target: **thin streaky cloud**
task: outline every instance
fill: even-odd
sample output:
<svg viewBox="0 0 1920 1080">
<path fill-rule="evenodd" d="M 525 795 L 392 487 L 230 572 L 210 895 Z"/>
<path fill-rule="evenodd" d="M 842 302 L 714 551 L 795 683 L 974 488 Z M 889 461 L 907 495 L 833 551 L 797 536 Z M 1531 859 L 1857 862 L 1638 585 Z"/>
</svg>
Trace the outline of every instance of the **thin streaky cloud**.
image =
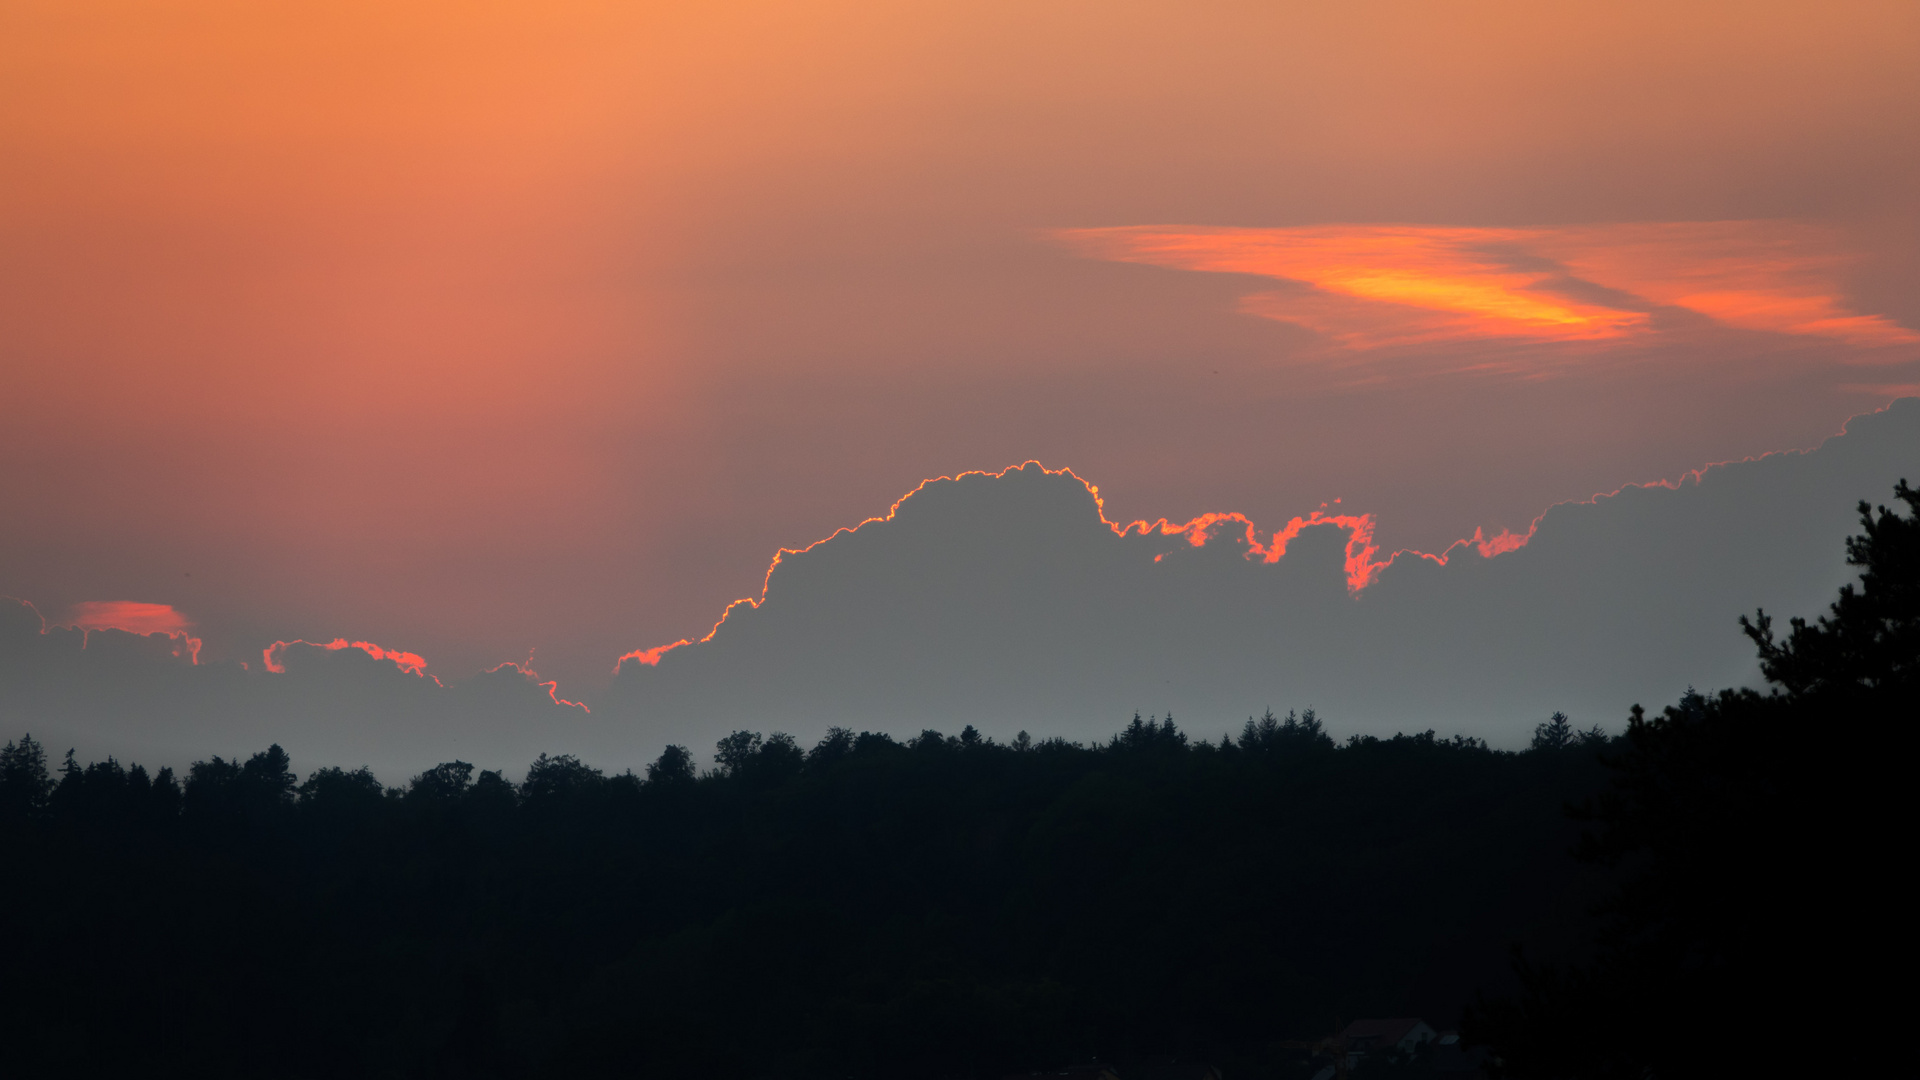
<svg viewBox="0 0 1920 1080">
<path fill-rule="evenodd" d="M 1199 272 L 1244 274 L 1290 282 L 1294 288 L 1249 294 L 1240 306 L 1248 314 L 1302 325 L 1343 349 L 1358 351 L 1490 339 L 1572 344 L 1626 341 L 1659 333 L 1653 313 L 1662 308 L 1684 309 L 1728 327 L 1830 339 L 1863 349 L 1915 344 L 1920 335 L 1884 316 L 1853 311 L 1844 300 L 1840 277 L 1853 258 L 1831 230 L 1804 221 L 1742 221 L 1640 223 L 1525 229 L 1406 225 L 1336 225 L 1288 228 L 1141 226 L 1057 230 L 1052 235 L 1087 257 Z"/>
</svg>

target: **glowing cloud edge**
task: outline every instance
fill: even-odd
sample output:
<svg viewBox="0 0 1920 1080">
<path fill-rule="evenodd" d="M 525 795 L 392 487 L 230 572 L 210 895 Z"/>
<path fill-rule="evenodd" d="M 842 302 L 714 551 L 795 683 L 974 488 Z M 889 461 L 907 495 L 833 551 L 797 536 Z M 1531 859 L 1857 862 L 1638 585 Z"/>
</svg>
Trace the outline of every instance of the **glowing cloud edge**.
<svg viewBox="0 0 1920 1080">
<path fill-rule="evenodd" d="M 1242 527 L 1247 559 L 1269 565 L 1283 559 L 1288 543 L 1306 528 L 1331 525 L 1347 531 L 1344 566 L 1349 594 L 1357 597 L 1403 556 L 1445 566 L 1459 552 L 1469 551 L 1489 560 L 1524 548 L 1534 538 L 1544 518 L 1558 507 L 1595 504 L 1633 489 L 1662 488 L 1672 490 L 1699 483 L 1714 469 L 1781 456 L 1810 454 L 1814 448 L 1790 448 L 1710 463 L 1685 471 L 1675 478 L 1628 483 L 1609 491 L 1555 503 L 1534 517 L 1523 534 L 1504 529 L 1490 536 L 1481 528 L 1433 553 L 1402 547 L 1381 560 L 1373 536 L 1376 521 L 1372 514 L 1329 514 L 1325 504 L 1306 515 L 1296 515 L 1262 543 L 1256 523 L 1239 512 L 1202 514 L 1181 524 L 1164 519 L 1118 523 L 1107 517 L 1099 487 L 1069 468 L 1051 469 L 1033 458 L 997 471 L 971 470 L 925 479 L 895 500 L 884 514 L 870 517 L 799 548 L 780 547 L 771 559 L 758 596 L 737 599 L 727 604 L 719 619 L 698 639 L 683 638 L 671 643 L 630 651 L 617 657 L 612 673 L 618 676 L 627 660 L 655 667 L 674 649 L 711 642 L 739 606 L 756 609 L 765 601 L 775 571 L 788 556 L 799 555 L 872 524 L 894 521 L 901 505 L 933 484 L 977 476 L 995 478 L 1035 465 L 1046 475 L 1070 477 L 1082 485 L 1093 499 L 1101 521 L 1117 535 L 1184 537 L 1194 548 L 1207 545 L 1219 525 Z M 1844 435 L 1855 417 L 1850 417 L 1832 437 Z M 1860 415 L 1886 412 L 1890 405 Z"/>
</svg>

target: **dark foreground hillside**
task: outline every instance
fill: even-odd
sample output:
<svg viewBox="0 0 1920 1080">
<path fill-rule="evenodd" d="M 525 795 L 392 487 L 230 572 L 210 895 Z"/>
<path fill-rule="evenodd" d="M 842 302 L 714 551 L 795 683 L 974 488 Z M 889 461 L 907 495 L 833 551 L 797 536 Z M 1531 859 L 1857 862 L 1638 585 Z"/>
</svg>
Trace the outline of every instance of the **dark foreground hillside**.
<svg viewBox="0 0 1920 1080">
<path fill-rule="evenodd" d="M 1147 1054 L 1197 1054 L 1237 1075 L 1309 1075 L 1317 1066 L 1275 1041 L 1323 1034 L 1339 1016 L 1430 1014 L 1449 1024 L 1473 989 L 1502 981 L 1508 940 L 1550 938 L 1585 902 L 1563 805 L 1600 789 L 1603 770 L 1581 741 L 1516 755 L 1427 735 L 1335 745 L 1310 717 L 1253 723 L 1232 743 L 1190 743 L 1172 724 L 1136 721 L 1107 746 L 1005 744 L 927 733 L 909 743 L 841 732 L 805 751 L 782 737 L 735 736 L 720 746 L 721 770 L 696 778 L 677 749 L 641 775 L 604 776 L 571 758 L 537 760 L 521 786 L 453 762 L 386 791 L 367 773 L 326 769 L 299 780 L 276 747 L 242 762 L 199 762 L 184 779 L 109 762 L 63 767 L 49 793 L 36 791 L 24 743 L 11 748 L 5 785 L 7 1044 L 20 1076 L 132 1071 L 142 1075 L 369 1076 L 643 1075 L 679 1066 L 719 1076 L 972 1076 Z"/>
</svg>

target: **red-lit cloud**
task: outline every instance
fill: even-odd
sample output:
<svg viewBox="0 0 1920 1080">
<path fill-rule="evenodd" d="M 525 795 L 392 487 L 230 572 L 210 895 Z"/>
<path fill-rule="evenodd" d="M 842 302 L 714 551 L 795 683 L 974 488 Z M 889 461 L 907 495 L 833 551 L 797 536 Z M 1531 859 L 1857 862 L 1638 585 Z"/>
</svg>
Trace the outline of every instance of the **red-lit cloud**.
<svg viewBox="0 0 1920 1080">
<path fill-rule="evenodd" d="M 303 646 L 331 651 L 339 651 L 350 648 L 362 650 L 374 659 L 392 661 L 399 669 L 420 677 L 431 678 L 438 684 L 438 678 L 423 672 L 428 662 L 416 653 L 387 649 L 367 641 L 349 641 L 343 638 L 335 638 L 331 642 L 277 641 L 263 650 L 263 660 L 267 671 L 285 674 L 286 668 L 282 656 L 291 646 Z"/>
<path fill-rule="evenodd" d="M 1119 534 L 1182 536 L 1194 547 L 1201 547 L 1214 537 L 1216 528 L 1227 526 L 1241 530 L 1246 549 L 1245 558 L 1271 564 L 1283 557 L 1288 543 L 1307 527 L 1332 525 L 1346 531 L 1345 573 L 1349 591 L 1356 593 L 1367 587 L 1392 560 L 1376 561 L 1377 547 L 1373 542 L 1374 522 L 1371 514 L 1351 515 L 1326 513 L 1323 508 L 1304 516 L 1296 516 L 1262 542 L 1257 525 L 1240 513 L 1208 513 L 1178 525 L 1161 519 L 1151 524 L 1142 520 L 1114 527 Z"/>
<path fill-rule="evenodd" d="M 1403 556 L 1446 566 L 1456 554 L 1471 552 L 1487 560 L 1527 547 L 1550 512 L 1569 506 L 1598 504 L 1636 488 L 1678 489 L 1700 485 L 1711 471 L 1775 458 L 1804 456 L 1812 450 L 1788 449 L 1712 463 L 1674 477 L 1629 484 L 1550 507 L 1534 518 L 1524 533 L 1504 529 L 1490 536 L 1483 527 L 1433 553 L 1405 547 L 1383 556 L 1375 538 L 1376 520 L 1371 513 L 1346 513 L 1326 503 L 1306 515 L 1295 515 L 1277 530 L 1265 533 L 1248 517 L 1238 512 L 1202 514 L 1184 522 L 1135 520 L 1123 523 L 1108 519 L 1100 489 L 1069 468 L 1051 469 L 1033 460 L 995 472 L 976 470 L 925 480 L 893 502 L 884 515 L 874 516 L 799 548 L 781 548 L 769 563 L 759 596 L 733 600 L 707 633 L 696 640 L 683 638 L 668 644 L 629 651 L 618 658 L 613 671 L 617 675 L 628 660 L 655 667 L 673 650 L 712 641 L 738 607 L 757 608 L 765 602 L 774 574 L 788 557 L 798 555 L 869 526 L 894 521 L 902 505 L 934 485 L 971 477 L 1000 478 L 1011 472 L 1032 467 L 1047 475 L 1068 477 L 1082 486 L 1094 503 L 1100 522 L 1119 537 L 1178 537 L 1194 548 L 1204 547 L 1223 536 L 1234 536 L 1244 545 L 1243 559 L 1268 565 L 1280 562 L 1290 543 L 1308 528 L 1332 526 L 1345 532 L 1343 569 L 1348 593 L 1356 596 L 1378 582 L 1382 574 Z M 1159 564 L 1167 553 L 1163 552 L 1151 560 Z"/>
<path fill-rule="evenodd" d="M 1022 469 L 931 480 L 883 514 L 812 549 L 786 549 L 758 601 L 729 609 L 730 630 L 617 680 L 595 718 L 642 717 L 652 738 L 697 746 L 744 715 L 778 715 L 785 731 L 815 732 L 832 725 L 996 723 L 1002 731 L 1038 723 L 1085 733 L 1111 715 L 1156 708 L 1228 723 L 1269 699 L 1300 701 L 1392 731 L 1410 716 L 1519 735 L 1550 708 L 1615 718 L 1625 702 L 1678 694 L 1705 669 L 1719 686 L 1758 678 L 1745 643 L 1725 627 L 1739 610 L 1815 611 L 1846 573 L 1836 556 L 1857 496 L 1884 488 L 1912 456 L 1920 402 L 1905 401 L 1850 425 L 1818 450 L 1761 455 L 1557 504 L 1522 529 L 1463 529 L 1459 542 L 1394 552 L 1348 500 L 1276 520 L 1270 532 L 1239 512 L 1142 521 L 1106 514 L 1099 492 L 1068 470 Z"/>
<path fill-rule="evenodd" d="M 615 675 L 628 660 L 655 667 L 673 650 L 711 641 L 738 607 L 757 608 L 764 602 L 774 574 L 788 556 L 803 554 L 844 535 L 874 524 L 892 521 L 903 504 L 932 485 L 973 477 L 999 478 L 1014 470 L 1035 467 L 1049 475 L 1070 477 L 1083 486 L 1094 502 L 1101 522 L 1119 537 L 1178 536 L 1194 547 L 1204 547 L 1222 530 L 1238 531 L 1245 545 L 1244 559 L 1273 565 L 1284 556 L 1289 542 L 1309 527 L 1334 526 L 1346 532 L 1344 567 L 1348 592 L 1356 594 L 1368 587 L 1401 554 L 1432 559 L 1444 564 L 1452 549 L 1469 544 L 1487 558 L 1524 546 L 1532 534 L 1520 535 L 1504 532 L 1489 539 L 1478 529 L 1472 538 L 1456 542 L 1438 556 L 1410 550 L 1396 551 L 1382 560 L 1374 540 L 1375 521 L 1371 514 L 1330 513 L 1325 505 L 1304 516 L 1295 516 L 1279 529 L 1264 536 L 1252 520 L 1239 513 L 1207 513 L 1182 523 L 1138 520 L 1123 523 L 1107 518 L 1100 489 L 1068 468 L 1050 469 L 1035 460 L 995 472 L 976 470 L 924 480 L 894 502 L 884 515 L 872 517 L 799 548 L 781 548 L 770 561 L 759 596 L 733 600 L 709 631 L 695 641 L 684 638 L 668 644 L 629 651 L 616 659 Z"/>
<path fill-rule="evenodd" d="M 1437 554 L 1407 549 L 1397 551 L 1385 561 L 1373 565 L 1374 577 L 1402 555 L 1446 565 L 1454 551 L 1471 548 L 1484 558 L 1490 558 L 1525 547 L 1535 536 L 1543 520 L 1558 507 L 1551 507 L 1532 520 L 1524 534 L 1505 530 L 1489 537 L 1477 526 L 1472 537 L 1455 541 Z M 1632 489 L 1662 488 L 1676 491 L 1688 485 L 1699 486 L 1711 471 L 1773 458 L 1805 455 L 1813 451 L 1806 449 L 1786 449 L 1713 463 L 1683 473 L 1675 479 L 1659 478 L 1648 481 L 1628 484 L 1578 500 L 1572 500 L 1559 506 L 1591 505 L 1617 497 Z"/>
<path fill-rule="evenodd" d="M 267 671 L 283 675 L 287 670 L 284 657 L 288 649 L 299 646 L 337 652 L 349 649 L 359 649 L 375 660 L 391 661 L 399 670 L 433 681 L 436 685 L 445 686 L 438 677 L 425 671 L 428 662 L 417 653 L 385 648 L 369 641 L 349 641 L 344 638 L 336 638 L 329 642 L 277 641 L 263 650 L 263 660 Z M 580 709 L 584 714 L 592 711 L 583 703 L 560 698 L 557 691 L 557 680 L 540 680 L 530 653 L 526 662 L 506 661 L 485 669 L 486 673 L 491 674 L 510 668 L 530 682 L 542 688 L 555 705 Z"/>
<path fill-rule="evenodd" d="M 83 646 L 91 632 L 99 630 L 115 630 L 142 635 L 166 635 L 173 643 L 174 655 L 189 658 L 196 666 L 203 642 L 189 633 L 193 623 L 170 605 L 127 601 L 88 601 L 74 605 L 64 625 L 83 630 Z"/>
<path fill-rule="evenodd" d="M 591 709 L 583 703 L 562 699 L 557 696 L 557 680 L 540 680 L 537 672 L 532 665 L 532 653 L 524 663 L 511 661 L 503 662 L 485 670 L 489 675 L 510 667 L 522 675 L 527 681 L 535 684 L 546 690 L 549 697 L 556 705 L 578 708 L 585 714 L 591 714 Z"/>
<path fill-rule="evenodd" d="M 1803 222 L 1759 220 L 1622 224 L 1530 229 L 1400 225 L 1338 225 L 1291 228 L 1151 226 L 1061 230 L 1055 234 L 1076 251 L 1092 257 L 1191 271 L 1244 274 L 1295 282 L 1303 289 L 1255 293 L 1242 299 L 1242 311 L 1310 328 L 1344 349 L 1361 350 L 1482 339 L 1577 343 L 1627 340 L 1653 333 L 1652 311 L 1677 307 L 1739 329 L 1832 339 L 1861 349 L 1920 343 L 1920 335 L 1881 315 L 1856 313 L 1845 302 L 1839 276 L 1853 258 L 1829 229 Z"/>
<path fill-rule="evenodd" d="M 666 653 L 678 648 L 694 643 L 684 638 L 670 644 L 644 649 L 637 649 L 624 654 L 617 658 L 615 668 L 616 674 L 625 661 L 632 660 L 647 666 L 657 666 Z M 711 637 L 711 631 L 707 636 L 700 639 L 704 641 Z"/>
</svg>

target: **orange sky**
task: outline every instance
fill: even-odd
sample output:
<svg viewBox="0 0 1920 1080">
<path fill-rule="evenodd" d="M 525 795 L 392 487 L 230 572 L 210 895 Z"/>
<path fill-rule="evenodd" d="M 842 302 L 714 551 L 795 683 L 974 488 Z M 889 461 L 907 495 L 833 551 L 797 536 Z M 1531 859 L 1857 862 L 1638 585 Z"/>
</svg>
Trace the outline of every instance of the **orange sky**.
<svg viewBox="0 0 1920 1080">
<path fill-rule="evenodd" d="M 1100 4 L 174 3 L 0 0 L 0 359 L 8 421 L 0 430 L 0 589 L 60 612 L 86 602 L 166 603 L 189 617 L 208 657 L 246 658 L 276 640 L 377 642 L 457 675 L 537 650 L 542 673 L 590 680 L 621 653 L 704 632 L 727 600 L 754 592 L 770 554 L 877 513 L 922 478 L 1038 458 L 1098 482 L 1119 519 L 1240 512 L 1272 525 L 1333 499 L 1373 516 L 1387 549 L 1523 528 L 1547 503 L 1818 438 L 1920 378 L 1920 9 L 1911 4 Z M 1263 265 L 1086 256 L 1058 237 L 1173 224 L 1190 236 L 1255 238 L 1270 248 Z M 1419 254 L 1348 259 L 1354 238 L 1385 236 Z M 1302 235 L 1346 260 L 1300 261 Z"/>
</svg>

